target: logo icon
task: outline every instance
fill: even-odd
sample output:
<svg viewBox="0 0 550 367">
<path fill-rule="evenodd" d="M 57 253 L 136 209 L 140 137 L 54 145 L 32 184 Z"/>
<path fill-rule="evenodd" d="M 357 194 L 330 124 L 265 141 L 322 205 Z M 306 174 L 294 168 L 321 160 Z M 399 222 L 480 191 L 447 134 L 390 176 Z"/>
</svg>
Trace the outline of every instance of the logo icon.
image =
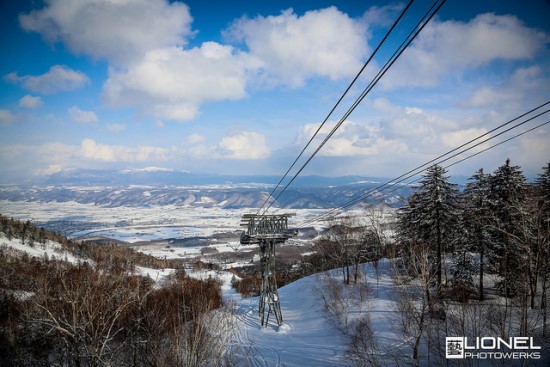
<svg viewBox="0 0 550 367">
<path fill-rule="evenodd" d="M 446 337 L 446 359 L 464 359 L 464 337 Z"/>
</svg>

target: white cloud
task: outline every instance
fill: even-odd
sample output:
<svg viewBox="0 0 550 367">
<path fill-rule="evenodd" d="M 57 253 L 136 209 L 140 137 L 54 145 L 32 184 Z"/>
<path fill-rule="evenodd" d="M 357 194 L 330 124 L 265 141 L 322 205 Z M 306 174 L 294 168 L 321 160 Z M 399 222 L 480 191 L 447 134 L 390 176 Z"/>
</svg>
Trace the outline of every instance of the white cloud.
<svg viewBox="0 0 550 367">
<path fill-rule="evenodd" d="M 59 164 L 65 165 L 78 155 L 78 148 L 77 146 L 54 142 L 37 146 L 31 145 L 28 146 L 22 145 L 15 146 L 13 159 L 22 160 L 26 159 L 38 163 L 43 163 L 56 165 Z"/>
<path fill-rule="evenodd" d="M 125 124 L 107 124 L 106 127 L 109 132 L 117 133 L 120 132 L 124 131 L 127 127 L 127 125 Z"/>
<path fill-rule="evenodd" d="M 19 106 L 25 108 L 33 109 L 38 107 L 43 104 L 42 103 L 42 98 L 37 96 L 28 95 L 24 95 L 19 101 Z"/>
<path fill-rule="evenodd" d="M 177 156 L 177 151 L 161 147 L 149 146 L 134 146 L 110 145 L 98 143 L 92 139 L 84 139 L 80 145 L 76 145 L 61 143 L 48 143 L 41 145 L 7 144 L 0 144 L 0 167 L 6 170 L 12 170 L 22 169 L 40 174 L 52 174 L 68 167 L 82 168 L 97 167 L 104 167 L 105 163 L 113 164 L 122 163 L 139 163 L 144 162 L 148 165 L 158 161 L 167 161 Z"/>
<path fill-rule="evenodd" d="M 121 171 L 124 173 L 129 173 L 156 172 L 172 172 L 176 171 L 174 169 L 159 167 L 149 166 L 151 167 L 147 167 L 139 169 L 128 169 Z"/>
<path fill-rule="evenodd" d="M 181 46 L 186 44 L 186 38 L 192 35 L 190 27 L 192 20 L 189 11 L 188 6 L 180 2 L 171 3 L 165 0 L 126 0 L 108 1 L 86 0 L 48 0 L 44 8 L 20 16 L 19 20 L 23 29 L 40 33 L 48 41 L 54 43 L 60 41 L 64 43 L 69 49 L 78 54 L 86 54 L 96 58 L 105 58 L 118 64 L 126 64 L 153 49 L 176 45 Z"/>
<path fill-rule="evenodd" d="M 143 146 L 133 147 L 99 144 L 95 140 L 89 139 L 84 139 L 81 143 L 79 153 L 83 158 L 106 162 L 141 162 L 159 160 L 165 160 L 169 155 L 169 149 L 151 146 Z"/>
<path fill-rule="evenodd" d="M 10 125 L 16 121 L 16 117 L 8 110 L 4 109 L 0 109 L 0 126 L 6 127 Z"/>
<path fill-rule="evenodd" d="M 72 107 L 68 109 L 68 113 L 71 119 L 75 122 L 81 124 L 94 124 L 98 122 L 98 118 L 95 112 L 82 110 L 76 106 L 72 106 Z"/>
<path fill-rule="evenodd" d="M 186 4 L 164 0 L 122 0 L 107 2 L 92 0 L 49 0 L 45 7 L 20 16 L 20 24 L 25 30 L 37 32 L 52 43 L 62 42 L 73 52 L 106 59 L 109 63 L 109 79 L 103 84 L 102 98 L 110 106 L 116 108 L 135 107 L 143 114 L 152 116 L 158 120 L 189 121 L 198 115 L 201 104 L 208 101 L 237 100 L 245 97 L 247 84 L 300 86 L 309 78 L 319 76 L 334 79 L 355 74 L 362 64 L 362 60 L 368 51 L 366 22 L 361 19 L 354 20 L 334 7 L 308 12 L 299 17 L 290 9 L 277 16 L 242 19 L 233 24 L 226 34 L 238 41 L 243 40 L 248 46 L 248 52 L 214 42 L 205 42 L 199 47 L 184 49 L 188 38 L 194 34 L 191 28 L 192 19 Z M 8 75 L 8 79 L 21 84 L 31 91 L 46 93 L 73 89 L 90 81 L 85 75 L 56 66 L 46 75 L 20 77 L 15 73 Z M 60 84 L 58 74 L 65 72 L 64 84 Z"/>
<path fill-rule="evenodd" d="M 511 77 L 498 85 L 494 86 L 480 86 L 470 97 L 465 100 L 463 104 L 470 107 L 481 107 L 496 104 L 509 104 L 514 102 L 525 103 L 524 100 L 533 101 L 535 96 L 546 95 L 550 94 L 550 81 L 544 76 L 540 67 L 536 66 L 521 68 L 517 69 L 511 76 Z"/>
<path fill-rule="evenodd" d="M 222 160 L 226 159 L 235 160 L 259 160 L 269 157 L 271 153 L 264 135 L 256 132 L 243 131 L 243 132 L 233 134 L 223 137 L 215 144 L 211 145 L 205 144 L 200 144 L 206 139 L 199 135 L 192 135 L 183 143 L 189 147 L 184 146 L 184 155 L 201 160 Z"/>
<path fill-rule="evenodd" d="M 265 136 L 256 132 L 249 132 L 245 131 L 240 133 L 222 138 L 218 145 L 218 153 L 224 158 L 242 160 L 254 160 L 266 158 L 270 155 L 270 150 L 267 144 Z"/>
<path fill-rule="evenodd" d="M 205 137 L 199 134 L 194 133 L 194 134 L 189 135 L 184 141 L 185 144 L 189 144 L 192 145 L 200 143 L 204 141 L 205 139 Z"/>
<path fill-rule="evenodd" d="M 142 60 L 126 70 L 112 70 L 109 78 L 104 85 L 103 98 L 110 105 L 114 107 L 139 106 L 141 110 L 158 118 L 180 121 L 192 120 L 198 113 L 199 104 L 205 101 L 215 101 L 229 99 L 238 99 L 245 96 L 245 70 L 247 63 L 247 57 L 234 52 L 234 48 L 211 42 L 206 42 L 201 47 L 188 50 L 183 50 L 176 47 L 160 49 L 149 52 Z"/>
<path fill-rule="evenodd" d="M 404 7 L 404 3 L 396 3 L 398 4 L 393 4 L 381 6 L 371 6 L 365 13 L 362 18 L 369 27 L 377 26 L 381 26 L 390 27 L 393 23 L 397 17 L 397 13 L 401 11 Z"/>
<path fill-rule="evenodd" d="M 288 9 L 278 16 L 259 16 L 253 19 L 243 18 L 235 22 L 226 33 L 227 38 L 239 41 L 244 41 L 248 47 L 251 55 L 261 61 L 262 69 L 259 78 L 265 78 L 265 82 L 273 85 L 286 84 L 295 87 L 303 85 L 306 79 L 315 76 L 321 76 L 335 79 L 356 74 L 362 65 L 361 61 L 368 51 L 366 36 L 366 27 L 363 22 L 354 20 L 334 7 L 307 12 L 302 16 L 297 16 L 292 9 Z"/>
<path fill-rule="evenodd" d="M 517 17 L 508 15 L 502 16 L 489 13 L 479 15 L 469 22 L 432 20 L 420 34 L 415 42 L 407 49 L 381 82 L 386 87 L 393 88 L 403 86 L 435 86 L 445 74 L 452 70 L 461 70 L 478 67 L 496 60 L 524 60 L 532 58 L 550 39 L 548 34 L 526 27 Z"/>
<path fill-rule="evenodd" d="M 25 75 L 27 76 L 19 76 L 16 71 L 6 75 L 5 79 L 9 81 L 20 85 L 24 88 L 33 92 L 43 94 L 51 94 L 64 91 L 72 91 L 80 88 L 90 83 L 90 79 L 83 73 L 72 69 L 63 65 L 53 65 L 47 73 L 36 76 Z"/>
<path fill-rule="evenodd" d="M 407 150 L 407 145 L 401 139 L 388 137 L 381 127 L 365 123 L 360 123 L 346 120 L 326 143 L 318 153 L 319 156 L 332 157 L 345 157 L 374 156 L 390 151 L 394 154 L 401 154 Z M 319 125 L 314 124 L 308 124 L 303 127 L 300 140 L 309 140 Z M 323 126 L 312 146 L 317 147 L 328 134 L 334 125 L 334 123 Z"/>
<path fill-rule="evenodd" d="M 469 141 L 478 137 L 486 133 L 488 129 L 484 128 L 470 128 L 467 129 L 445 132 L 442 135 L 442 140 L 444 144 L 451 148 L 454 148 L 462 145 Z M 483 144 L 473 149 L 474 152 L 486 148 L 488 145 Z M 473 144 L 476 144 L 480 142 L 485 139 L 479 139 Z M 489 138 L 488 136 L 484 138 Z"/>
<path fill-rule="evenodd" d="M 540 164 L 541 163 L 545 165 L 549 162 L 548 157 L 550 157 L 550 144 L 548 144 L 550 133 L 550 129 L 546 126 L 520 138 L 517 151 L 517 156 L 512 156 L 512 159 L 522 162 L 522 169 L 531 171 L 532 172 L 542 173 L 542 168 Z M 534 159 L 536 157 L 545 157 L 546 160 L 542 161 Z"/>
<path fill-rule="evenodd" d="M 38 169 L 33 172 L 37 175 L 45 175 L 47 176 L 55 174 L 60 172 L 64 170 L 64 166 L 59 164 L 52 164 L 47 167 L 48 168 L 42 169 Z"/>
</svg>

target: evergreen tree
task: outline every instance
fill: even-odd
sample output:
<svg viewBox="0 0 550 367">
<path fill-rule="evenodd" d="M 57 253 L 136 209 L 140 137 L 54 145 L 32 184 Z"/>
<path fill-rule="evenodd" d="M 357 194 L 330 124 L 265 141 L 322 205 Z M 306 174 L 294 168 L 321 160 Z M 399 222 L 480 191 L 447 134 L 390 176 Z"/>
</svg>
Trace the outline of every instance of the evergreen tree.
<svg viewBox="0 0 550 367">
<path fill-rule="evenodd" d="M 420 190 L 410 197 L 408 204 L 399 214 L 399 225 L 400 233 L 409 241 L 421 242 L 429 245 L 432 255 L 432 266 L 439 292 L 442 281 L 442 260 L 444 251 L 452 251 L 453 240 L 456 236 L 457 222 L 459 218 L 458 211 L 458 192 L 454 184 L 450 183 L 446 175 L 447 171 L 439 165 L 433 165 L 427 169 L 420 183 Z"/>
<path fill-rule="evenodd" d="M 451 283 L 452 287 L 452 291 L 451 293 L 454 298 L 461 302 L 466 302 L 474 296 L 478 294 L 473 278 L 479 268 L 478 262 L 464 246 L 461 250 L 456 252 L 453 257 L 452 276 Z"/>
<path fill-rule="evenodd" d="M 465 236 L 461 242 L 465 250 L 467 250 L 479 253 L 479 300 L 484 300 L 484 268 L 487 243 L 489 242 L 489 234 L 487 228 L 488 220 L 490 216 L 490 208 L 489 201 L 490 185 L 491 175 L 484 173 L 483 169 L 479 169 L 470 179 L 464 191 L 463 213 Z"/>
<path fill-rule="evenodd" d="M 539 174 L 536 180 L 535 185 L 538 190 L 539 194 L 539 207 L 541 207 L 543 214 L 542 221 L 550 224 L 550 161 L 543 169 L 543 173 Z M 550 230 L 545 234 L 549 235 Z"/>
<path fill-rule="evenodd" d="M 508 158 L 504 164 L 496 169 L 490 181 L 490 205 L 492 214 L 491 233 L 491 250 L 492 263 L 497 267 L 499 274 L 504 278 L 500 288 L 505 296 L 514 296 L 521 287 L 520 278 L 526 264 L 520 250 L 521 244 L 515 239 L 522 238 L 517 225 L 522 219 L 522 209 L 526 199 L 525 188 L 526 180 L 519 166 L 512 166 Z"/>
<path fill-rule="evenodd" d="M 540 270 L 542 279 L 542 283 L 541 308 L 545 310 L 547 306 L 547 297 L 548 279 L 550 275 L 550 161 L 543 169 L 542 173 L 538 175 L 535 184 L 538 196 L 538 208 L 541 213 L 538 224 L 542 237 L 540 240 L 541 246 L 539 254 L 542 260 L 543 265 Z M 545 318 L 544 323 L 546 329 L 546 312 L 542 312 Z"/>
</svg>

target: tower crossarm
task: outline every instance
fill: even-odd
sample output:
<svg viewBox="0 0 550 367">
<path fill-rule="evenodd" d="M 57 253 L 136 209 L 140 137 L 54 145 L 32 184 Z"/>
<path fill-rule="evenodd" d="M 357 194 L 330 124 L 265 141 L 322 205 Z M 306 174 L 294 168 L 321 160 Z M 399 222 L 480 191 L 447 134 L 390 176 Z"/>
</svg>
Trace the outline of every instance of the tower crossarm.
<svg viewBox="0 0 550 367">
<path fill-rule="evenodd" d="M 241 220 L 241 226 L 246 227 L 246 228 L 241 238 L 241 243 L 256 243 L 260 240 L 265 239 L 271 239 L 283 241 L 294 235 L 294 231 L 288 229 L 288 218 L 296 215 L 293 213 L 286 213 L 284 214 L 266 215 L 244 214 Z"/>
</svg>

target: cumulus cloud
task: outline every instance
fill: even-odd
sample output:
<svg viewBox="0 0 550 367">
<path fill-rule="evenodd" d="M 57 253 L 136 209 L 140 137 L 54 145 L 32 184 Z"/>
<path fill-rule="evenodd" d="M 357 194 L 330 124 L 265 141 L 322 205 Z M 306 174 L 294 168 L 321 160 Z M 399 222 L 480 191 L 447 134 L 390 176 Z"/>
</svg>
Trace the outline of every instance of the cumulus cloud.
<svg viewBox="0 0 550 367">
<path fill-rule="evenodd" d="M 0 145 L 0 167 L 7 170 L 11 170 L 23 168 L 29 172 L 34 172 L 40 174 L 52 174 L 68 167 L 77 167 L 81 168 L 97 166 L 106 164 L 151 162 L 169 160 L 177 156 L 177 152 L 172 149 L 153 146 L 135 146 L 111 145 L 99 143 L 92 139 L 85 139 L 79 144 L 68 144 L 56 142 L 39 145 L 5 144 Z"/>
<path fill-rule="evenodd" d="M 355 74 L 362 64 L 361 59 L 369 52 L 366 37 L 366 27 L 364 22 L 354 20 L 334 7 L 307 12 L 302 16 L 297 16 L 292 9 L 285 10 L 281 15 L 264 17 L 260 16 L 252 19 L 242 18 L 234 23 L 225 33 L 228 38 L 235 41 L 244 41 L 252 55 L 260 61 L 262 68 L 260 76 L 269 84 L 286 84 L 296 88 L 303 85 L 306 79 L 315 76 L 322 76 L 334 79 Z"/>
<path fill-rule="evenodd" d="M 218 145 L 220 155 L 225 158 L 241 160 L 254 160 L 266 158 L 271 154 L 265 138 L 262 134 L 255 132 L 249 132 L 245 131 L 240 133 L 222 138 Z"/>
<path fill-rule="evenodd" d="M 204 141 L 205 141 L 205 137 L 202 135 L 194 133 L 194 134 L 189 135 L 184 141 L 185 144 L 189 144 L 192 145 L 200 143 Z"/>
<path fill-rule="evenodd" d="M 71 119 L 75 122 L 81 124 L 94 124 L 98 122 L 98 118 L 95 112 L 82 110 L 76 106 L 72 106 L 72 107 L 68 109 L 68 113 Z"/>
<path fill-rule="evenodd" d="M 12 112 L 6 109 L 0 109 L 0 126 L 6 127 L 10 125 L 16 121 L 16 116 L 12 114 Z"/>
<path fill-rule="evenodd" d="M 28 95 L 24 95 L 19 101 L 19 106 L 25 108 L 33 109 L 38 107 L 43 104 L 42 103 L 42 98 L 37 96 Z"/>
<path fill-rule="evenodd" d="M 318 154 L 319 156 L 332 157 L 345 157 L 374 156 L 389 151 L 395 154 L 403 153 L 407 148 L 406 144 L 400 139 L 389 137 L 380 126 L 373 124 L 363 123 L 346 120 L 321 149 Z M 307 124 L 302 129 L 300 140 L 309 139 L 317 129 L 317 124 Z M 316 146 L 328 135 L 334 124 L 324 126 L 317 136 L 317 143 L 313 144 Z"/>
<path fill-rule="evenodd" d="M 48 168 L 42 169 L 38 169 L 33 172 L 37 175 L 42 175 L 49 176 L 60 172 L 64 170 L 64 166 L 60 164 L 52 164 L 47 167 Z"/>
<path fill-rule="evenodd" d="M 540 162 L 533 158 L 536 157 L 550 157 L 550 145 L 548 145 L 550 129 L 547 127 L 540 129 L 533 133 L 524 136 L 519 139 L 519 146 L 517 150 L 517 158 L 513 158 L 525 163 L 522 164 L 522 169 L 528 170 L 532 172 L 542 173 L 542 167 L 539 166 Z M 546 159 L 544 165 L 549 161 Z"/>
<path fill-rule="evenodd" d="M 115 107 L 139 106 L 145 112 L 162 119 L 185 121 L 193 119 L 198 113 L 198 105 L 205 101 L 230 100 L 242 98 L 246 95 L 245 88 L 245 69 L 247 65 L 247 59 L 245 55 L 240 55 L 230 46 L 226 46 L 213 42 L 207 42 L 196 48 L 185 50 L 176 47 L 160 49 L 149 52 L 141 61 L 125 70 L 113 71 L 104 85 L 103 92 L 103 97 L 108 104 Z"/>
<path fill-rule="evenodd" d="M 109 145 L 98 143 L 92 139 L 84 139 L 81 143 L 79 153 L 82 157 L 87 159 L 106 162 L 139 162 L 159 160 L 163 160 L 167 158 L 169 153 L 169 149 L 160 147 L 148 146 L 129 147 L 125 146 Z"/>
<path fill-rule="evenodd" d="M 465 129 L 446 132 L 442 133 L 442 140 L 445 145 L 451 148 L 454 148 L 462 145 L 469 141 L 478 137 L 486 133 L 488 129 L 484 128 L 468 128 L 470 129 Z M 481 145 L 477 147 L 472 151 L 478 151 L 487 147 L 488 145 L 481 144 Z M 481 140 L 477 140 L 476 143 L 480 143 L 483 139 Z"/>
<path fill-rule="evenodd" d="M 166 0 L 101 1 L 93 0 L 49 0 L 44 8 L 20 15 L 19 20 L 23 29 L 40 33 L 49 43 L 62 42 L 74 53 L 89 55 L 96 58 L 103 58 L 118 64 L 126 64 L 151 50 L 174 45 L 181 46 L 186 45 L 186 37 L 193 35 L 190 26 L 192 20 L 188 6 L 180 2 L 171 3 Z"/>
<path fill-rule="evenodd" d="M 27 146 L 21 145 L 15 151 L 19 153 L 15 156 L 21 158 L 24 156 L 30 157 L 30 159 L 34 159 L 38 162 L 41 162 L 53 164 L 65 164 L 69 162 L 78 155 L 78 147 L 74 145 L 70 145 L 56 142 L 48 143 L 38 146 Z"/>
<path fill-rule="evenodd" d="M 290 9 L 277 16 L 243 18 L 234 23 L 226 33 L 229 39 L 247 44 L 248 50 L 242 51 L 232 46 L 209 41 L 191 49 L 185 49 L 189 37 L 193 36 L 189 8 L 183 3 L 164 0 L 148 0 L 100 2 L 95 0 L 49 0 L 45 7 L 20 16 L 19 21 L 24 30 L 38 32 L 51 43 L 61 42 L 74 53 L 105 59 L 109 62 L 109 79 L 103 84 L 102 98 L 111 108 L 136 107 L 143 114 L 150 115 L 160 120 L 189 121 L 199 114 L 201 104 L 208 101 L 237 100 L 246 96 L 247 84 L 301 86 L 309 78 L 319 76 L 335 79 L 355 74 L 368 50 L 365 20 L 351 18 L 334 7 L 308 12 L 299 17 Z M 6 77 L 37 93 L 52 93 L 63 90 L 72 90 L 90 81 L 86 76 L 65 67 L 56 66 L 42 76 L 19 76 L 15 72 Z"/>
<path fill-rule="evenodd" d="M 550 92 L 550 81 L 544 76 L 540 67 L 536 66 L 532 66 L 518 69 L 508 79 L 496 86 L 481 86 L 469 97 L 462 103 L 466 106 L 473 107 L 480 107 L 497 104 L 516 102 L 524 103 L 524 99 L 533 100 L 536 95 L 548 95 Z"/>
<path fill-rule="evenodd" d="M 267 144 L 266 138 L 263 134 L 256 132 L 243 131 L 238 133 L 232 134 L 224 137 L 214 144 L 203 143 L 205 138 L 199 135 L 192 134 L 184 143 L 191 146 L 184 147 L 184 154 L 196 159 L 205 160 L 222 160 L 226 159 L 235 160 L 259 160 L 269 157 L 271 152 Z"/>
<path fill-rule="evenodd" d="M 381 26 L 390 27 L 393 23 L 397 17 L 397 13 L 401 12 L 405 5 L 401 3 L 397 3 L 393 4 L 381 6 L 371 6 L 365 13 L 362 18 L 370 27 L 377 26 Z"/>
<path fill-rule="evenodd" d="M 41 75 L 33 76 L 29 75 L 19 76 L 16 71 L 6 75 L 5 79 L 9 81 L 22 86 L 22 87 L 35 93 L 46 94 L 51 94 L 59 92 L 76 90 L 90 83 L 90 79 L 83 73 L 72 69 L 63 65 L 53 65 L 47 73 Z"/>
<path fill-rule="evenodd" d="M 550 39 L 549 35 L 531 28 L 526 27 L 517 17 L 509 15 L 497 15 L 490 13 L 479 15 L 468 22 L 433 20 L 422 32 L 417 39 L 404 53 L 388 73 L 380 82 L 386 87 L 391 88 L 403 86 L 435 86 L 447 72 L 453 69 L 462 70 L 481 66 L 495 60 L 523 60 L 532 58 Z"/>
<path fill-rule="evenodd" d="M 107 124 L 106 127 L 109 132 L 117 133 L 120 132 L 124 131 L 127 127 L 127 125 L 125 124 Z"/>
<path fill-rule="evenodd" d="M 51 165 L 55 171 L 55 166 L 66 166 L 78 156 L 78 146 L 59 143 L 48 143 L 41 145 L 7 144 L 0 144 L 0 166 L 3 166 L 6 170 L 10 170 L 22 168 L 31 171 L 38 166 L 47 167 Z"/>
<path fill-rule="evenodd" d="M 172 172 L 176 171 L 174 169 L 159 167 L 152 166 L 143 168 L 135 169 L 128 169 L 121 171 L 124 173 L 131 173 L 156 172 Z"/>
<path fill-rule="evenodd" d="M 405 107 L 392 104 L 388 99 L 378 99 L 369 102 L 371 108 L 368 117 L 345 121 L 331 138 L 318 153 L 316 159 L 322 162 L 326 158 L 335 159 L 340 157 L 347 167 L 363 166 L 382 172 L 386 169 L 375 168 L 376 164 L 393 165 L 397 167 L 414 167 L 487 132 L 487 121 L 480 117 L 474 121 L 461 119 L 459 115 L 452 113 L 453 117 L 447 117 L 449 111 L 439 112 L 412 106 Z M 300 147 L 304 145 L 318 128 L 318 124 L 307 124 L 301 128 L 296 145 Z M 334 126 L 335 122 L 329 122 L 320 132 L 314 143 L 315 148 L 323 140 Z M 484 144 L 472 150 L 474 152 L 486 148 L 488 144 Z"/>
</svg>

